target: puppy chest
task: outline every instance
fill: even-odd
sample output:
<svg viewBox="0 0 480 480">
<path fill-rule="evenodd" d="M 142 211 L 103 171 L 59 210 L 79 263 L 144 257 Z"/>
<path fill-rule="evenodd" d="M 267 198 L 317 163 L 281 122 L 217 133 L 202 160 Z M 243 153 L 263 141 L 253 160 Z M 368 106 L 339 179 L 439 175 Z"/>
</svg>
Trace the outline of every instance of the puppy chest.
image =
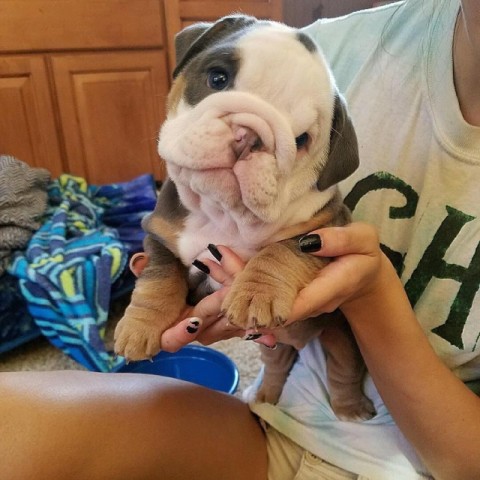
<svg viewBox="0 0 480 480">
<path fill-rule="evenodd" d="M 190 217 L 187 221 L 184 229 L 179 236 L 178 241 L 178 249 L 179 255 L 183 263 L 188 266 L 196 259 L 207 258 L 213 259 L 213 257 L 207 248 L 209 244 L 222 245 L 232 248 L 242 259 L 247 260 L 251 258 L 258 250 L 260 242 L 248 242 L 244 240 L 245 232 L 240 233 L 238 229 L 229 221 L 214 223 L 210 222 L 205 218 L 201 216 L 197 217 Z M 250 239 L 254 236 L 250 234 Z"/>
</svg>

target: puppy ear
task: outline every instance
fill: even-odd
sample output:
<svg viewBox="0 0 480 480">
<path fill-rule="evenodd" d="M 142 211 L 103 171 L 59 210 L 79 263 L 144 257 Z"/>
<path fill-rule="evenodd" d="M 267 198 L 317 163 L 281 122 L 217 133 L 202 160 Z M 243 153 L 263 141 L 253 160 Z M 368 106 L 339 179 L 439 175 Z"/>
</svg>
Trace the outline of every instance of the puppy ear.
<svg viewBox="0 0 480 480">
<path fill-rule="evenodd" d="M 177 64 L 172 77 L 176 78 L 185 65 L 202 51 L 210 45 L 217 43 L 223 38 L 248 26 L 257 22 L 256 18 L 244 15 L 232 15 L 222 18 L 214 23 L 202 23 L 194 24 L 186 28 L 177 34 L 175 38 L 176 60 Z"/>
<path fill-rule="evenodd" d="M 359 164 L 359 156 L 357 139 L 353 125 L 348 113 L 345 101 L 338 92 L 335 97 L 335 101 L 332 124 L 330 135 L 330 147 L 327 162 L 318 179 L 317 186 L 320 191 L 324 190 L 346 178 L 355 171 Z"/>
<path fill-rule="evenodd" d="M 175 35 L 175 39 L 176 71 L 181 64 L 187 52 L 197 39 L 207 30 L 214 24 L 202 22 L 193 24 L 185 28 Z M 178 74 L 174 73 L 174 77 Z"/>
</svg>

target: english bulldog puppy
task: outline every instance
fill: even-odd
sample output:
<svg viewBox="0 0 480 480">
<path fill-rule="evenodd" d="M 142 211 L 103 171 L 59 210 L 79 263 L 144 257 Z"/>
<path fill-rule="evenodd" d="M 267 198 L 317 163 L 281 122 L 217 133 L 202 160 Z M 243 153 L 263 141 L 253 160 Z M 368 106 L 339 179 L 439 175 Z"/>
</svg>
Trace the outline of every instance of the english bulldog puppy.
<svg viewBox="0 0 480 480">
<path fill-rule="evenodd" d="M 350 221 L 350 215 L 341 198 L 336 184 L 356 170 L 359 160 L 355 132 L 330 70 L 318 48 L 308 36 L 298 30 L 279 23 L 238 15 L 225 17 L 214 23 L 194 24 L 176 36 L 177 65 L 167 104 L 168 115 L 160 133 L 158 151 L 166 163 L 168 178 L 162 186 L 154 212 L 144 219 L 143 226 L 147 234 L 144 245 L 150 261 L 138 279 L 129 305 L 115 331 L 115 351 L 129 360 L 150 358 L 160 350 L 162 333 L 177 321 L 189 298 L 200 299 L 220 286 L 191 264 L 200 257 L 209 255 L 208 244 L 227 245 L 249 263 L 235 279 L 221 309 L 230 323 L 246 329 L 281 327 L 288 318 L 298 292 L 311 282 L 329 260 L 300 252 L 297 243 L 300 236 L 319 227 L 344 225 Z M 263 380 L 256 400 L 276 403 L 299 350 L 313 337 L 319 337 L 326 354 L 332 408 L 339 418 L 350 420 L 371 418 L 375 408 L 361 391 L 365 367 L 347 323 L 338 313 L 300 322 L 287 327 L 281 336 L 284 342 L 275 351 L 261 346 L 265 366 Z"/>
</svg>

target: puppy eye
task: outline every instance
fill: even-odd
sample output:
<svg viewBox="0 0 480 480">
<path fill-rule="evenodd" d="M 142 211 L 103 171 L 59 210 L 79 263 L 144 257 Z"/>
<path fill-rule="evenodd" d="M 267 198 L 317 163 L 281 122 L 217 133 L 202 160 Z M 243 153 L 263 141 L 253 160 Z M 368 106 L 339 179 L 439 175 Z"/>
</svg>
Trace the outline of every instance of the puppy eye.
<svg viewBox="0 0 480 480">
<path fill-rule="evenodd" d="M 297 150 L 299 150 L 307 145 L 309 138 L 309 137 L 308 133 L 304 132 L 304 133 L 300 135 L 295 139 Z"/>
<path fill-rule="evenodd" d="M 229 82 L 229 76 L 227 72 L 223 69 L 219 68 L 215 68 L 208 71 L 207 83 L 209 87 L 215 90 L 220 90 L 218 91 L 224 90 L 228 86 Z"/>
</svg>

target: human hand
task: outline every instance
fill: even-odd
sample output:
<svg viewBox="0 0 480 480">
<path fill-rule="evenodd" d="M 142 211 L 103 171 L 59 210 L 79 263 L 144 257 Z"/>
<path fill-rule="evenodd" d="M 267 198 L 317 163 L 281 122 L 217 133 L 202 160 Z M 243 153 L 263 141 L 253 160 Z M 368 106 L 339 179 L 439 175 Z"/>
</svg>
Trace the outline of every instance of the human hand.
<svg viewBox="0 0 480 480">
<path fill-rule="evenodd" d="M 246 331 L 231 324 L 221 315 L 221 306 L 224 298 L 236 274 L 244 268 L 245 262 L 231 250 L 223 246 L 217 246 L 219 263 L 208 259 L 201 259 L 202 263 L 208 268 L 210 277 L 222 285 L 221 289 L 206 297 L 193 307 L 187 307 L 176 324 L 165 331 L 162 335 L 161 340 L 162 350 L 169 352 L 174 352 L 195 340 L 205 345 L 235 337 L 239 337 L 269 346 L 274 347 L 276 343 L 275 336 L 267 334 L 262 334 L 250 330 Z M 138 277 L 148 262 L 148 257 L 143 253 L 138 253 L 133 256 L 130 262 L 130 269 Z"/>
<path fill-rule="evenodd" d="M 313 255 L 331 258 L 331 262 L 319 271 L 315 279 L 299 292 L 286 325 L 322 314 L 332 312 L 339 308 L 345 313 L 350 308 L 368 308 L 370 299 L 379 293 L 381 298 L 383 289 L 398 278 L 390 262 L 381 250 L 376 229 L 372 226 L 364 223 L 356 222 L 343 227 L 328 227 L 314 231 L 299 242 L 299 250 L 312 245 L 312 238 L 321 242 L 308 250 Z M 210 269 L 210 275 L 226 287 L 219 291 L 218 303 L 215 307 L 217 312 L 235 276 L 245 265 L 239 257 L 226 247 L 219 247 L 223 255 L 221 265 L 208 260 L 204 261 Z M 200 341 L 211 343 L 217 338 L 228 338 L 239 335 L 238 331 L 226 329 L 224 320 L 208 322 L 209 327 Z M 277 342 L 290 343 L 288 330 L 278 328 L 273 330 L 259 329 L 263 336 L 255 341 L 272 346 Z M 198 308 L 213 306 L 211 296 L 199 303 Z"/>
<path fill-rule="evenodd" d="M 381 251 L 377 232 L 374 227 L 364 223 L 356 222 L 343 227 L 331 227 L 315 230 L 300 240 L 299 245 L 302 251 L 311 253 L 316 256 L 329 257 L 333 260 L 318 272 L 317 276 L 312 282 L 299 292 L 287 324 L 295 321 L 317 316 L 323 313 L 332 312 L 338 308 L 345 312 L 354 304 L 364 304 L 370 296 L 374 295 L 384 286 L 385 276 L 392 274 L 393 269 L 388 259 Z"/>
</svg>

